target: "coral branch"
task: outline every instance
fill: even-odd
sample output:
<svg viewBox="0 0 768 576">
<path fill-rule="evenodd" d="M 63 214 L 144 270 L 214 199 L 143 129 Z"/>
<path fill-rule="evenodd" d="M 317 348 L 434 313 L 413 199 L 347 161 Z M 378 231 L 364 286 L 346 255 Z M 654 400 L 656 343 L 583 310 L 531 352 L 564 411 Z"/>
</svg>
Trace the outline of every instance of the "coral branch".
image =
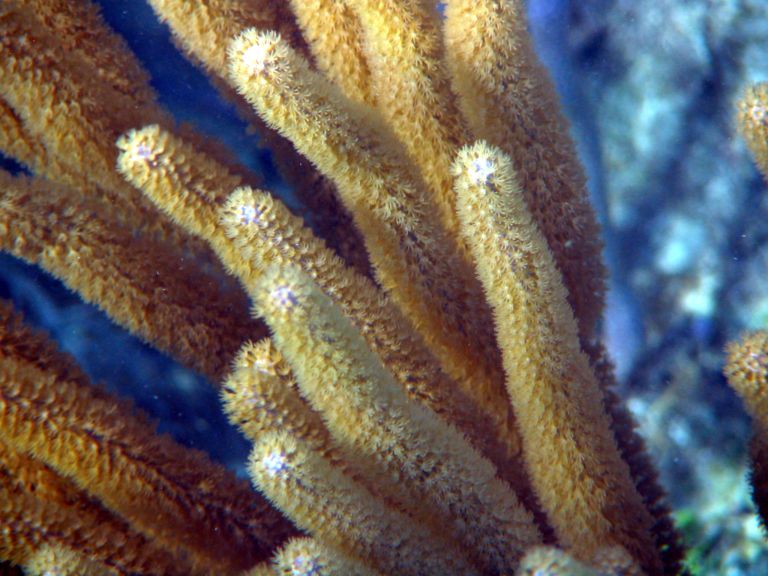
<svg viewBox="0 0 768 576">
<path fill-rule="evenodd" d="M 466 144 L 470 137 L 450 89 L 448 78 L 441 61 L 441 40 L 438 28 L 438 17 L 434 9 L 425 3 L 414 0 L 351 0 L 347 3 L 353 8 L 361 23 L 364 33 L 366 53 L 376 96 L 377 107 L 418 168 L 426 184 L 432 205 L 436 207 L 443 226 L 463 250 L 465 246 L 459 235 L 450 167 L 460 146 Z"/>
<path fill-rule="evenodd" d="M 4 308 L 1 343 L 5 352 L 0 358 L 0 428 L 3 440 L 18 452 L 30 454 L 95 498 L 142 533 L 172 550 L 180 548 L 186 551 L 193 565 L 210 568 L 245 569 L 264 557 L 293 530 L 260 498 L 200 453 L 184 449 L 169 439 L 154 435 L 152 424 L 90 383 L 67 358 L 55 353 L 41 338 L 32 335 Z"/>
<path fill-rule="evenodd" d="M 390 508 L 302 442 L 284 432 L 273 432 L 264 435 L 255 443 L 250 462 L 251 476 L 258 487 L 302 528 L 309 530 L 316 536 L 376 566 L 384 572 L 412 576 L 428 574 L 450 574 L 456 576 L 469 576 L 477 573 L 462 557 L 456 546 L 438 537 L 409 517 Z"/>
<path fill-rule="evenodd" d="M 33 161 L 32 167 L 50 178 L 105 195 L 113 213 L 126 224 L 138 230 L 162 231 L 163 235 L 174 235 L 173 228 L 158 215 L 144 198 L 124 182 L 114 170 L 115 158 L 114 139 L 141 117 L 167 122 L 168 118 L 160 109 L 122 94 L 90 73 L 88 66 L 68 51 L 53 31 L 46 30 L 31 11 L 31 7 L 11 1 L 0 6 L 0 96 L 23 122 L 24 132 L 45 147 L 48 162 Z M 62 164 L 63 171 L 56 170 Z"/>
<path fill-rule="evenodd" d="M 280 130 L 329 177 L 334 178 L 347 208 L 352 212 L 362 233 L 379 282 L 413 324 L 448 372 L 482 408 L 504 425 L 510 416 L 490 326 L 490 314 L 474 275 L 459 253 L 455 241 L 441 228 L 424 188 L 407 160 L 371 115 L 345 101 L 323 78 L 309 69 L 308 64 L 277 35 L 249 30 L 237 38 L 230 49 L 232 80 L 265 120 Z"/>
<path fill-rule="evenodd" d="M 762 519 L 764 526 L 768 526 L 768 475 L 768 331 L 757 331 L 745 335 L 738 341 L 730 343 L 727 349 L 727 359 L 724 370 L 728 383 L 738 394 L 742 400 L 747 411 L 753 419 L 753 436 L 750 447 L 752 470 L 751 482 L 753 489 L 752 497 Z"/>
<path fill-rule="evenodd" d="M 449 527 L 447 532 L 465 544 L 467 554 L 476 556 L 485 569 L 495 573 L 511 571 L 526 548 L 542 541 L 531 516 L 521 505 L 513 492 L 496 478 L 494 467 L 470 447 L 453 426 L 447 425 L 432 412 L 410 401 L 337 307 L 304 276 L 297 271 L 272 269 L 265 278 L 257 301 L 274 333 L 276 344 L 294 368 L 302 393 L 323 416 L 334 439 L 347 457 L 369 482 L 419 516 L 428 519 L 434 527 Z"/>
<path fill-rule="evenodd" d="M 627 465 L 620 457 L 603 404 L 602 395 L 585 354 L 580 349 L 576 324 L 555 262 L 524 201 L 509 159 L 499 150 L 480 143 L 464 149 L 455 163 L 456 186 L 462 229 L 474 253 L 479 274 L 496 315 L 497 336 L 503 352 L 509 394 L 518 411 L 527 467 L 536 491 L 560 539 L 581 559 L 590 560 L 600 545 L 617 544 L 626 547 L 652 574 L 659 570 L 659 559 L 654 553 L 650 532 L 653 522 L 631 480 Z"/>
<path fill-rule="evenodd" d="M 79 292 L 84 300 L 97 303 L 117 322 L 217 382 L 224 374 L 243 340 L 265 334 L 263 326 L 247 317 L 247 301 L 242 294 L 224 292 L 218 285 L 217 278 L 188 264 L 180 263 L 178 255 L 153 239 L 140 237 L 96 204 L 70 188 L 53 185 L 46 180 L 11 176 L 0 170 L 0 247 L 23 259 L 41 266 Z"/>
<path fill-rule="evenodd" d="M 285 430 L 305 442 L 314 450 L 324 453 L 331 451 L 330 436 L 319 414 L 314 411 L 300 394 L 290 367 L 268 337 L 255 344 L 248 342 L 243 347 L 235 360 L 233 369 L 222 387 L 222 399 L 225 411 L 229 417 L 251 441 L 256 441 L 260 435 L 271 430 Z"/>
<path fill-rule="evenodd" d="M 521 189 L 529 209 L 546 239 L 568 291 L 569 302 L 579 323 L 580 334 L 585 340 L 594 337 L 597 321 L 602 313 L 606 272 L 602 260 L 598 226 L 588 198 L 585 177 L 569 135 L 567 123 L 559 109 L 554 88 L 535 54 L 526 28 L 524 3 L 519 0 L 447 0 L 446 5 L 445 38 L 447 59 L 454 89 L 459 96 L 459 103 L 476 136 L 503 150 L 513 161 Z"/>
<path fill-rule="evenodd" d="M 422 0 L 298 0 L 280 3 L 263 0 L 149 1 L 191 60 L 198 62 L 269 146 L 306 209 L 318 211 L 304 222 L 218 146 L 181 127 L 156 102 L 145 72 L 87 0 L 6 0 L 0 7 L 0 148 L 35 176 L 0 175 L 0 248 L 45 268 L 141 337 L 215 380 L 225 379 L 221 395 L 228 416 L 255 444 L 248 468 L 259 490 L 316 540 L 297 540 L 268 559 L 297 530 L 261 497 L 202 456 L 155 435 L 151 423 L 92 384 L 74 363 L 0 307 L 0 520 L 15 530 L 0 530 L 0 555 L 35 570 L 129 574 L 298 574 L 511 575 L 528 549 L 543 542 L 561 547 L 539 561 L 539 567 L 622 573 L 672 576 L 680 572 L 680 547 L 655 475 L 629 417 L 611 388 L 614 379 L 594 329 L 603 304 L 604 276 L 594 215 L 585 201 L 584 180 L 550 86 L 531 49 L 519 0 L 448 0 L 446 18 Z M 741 110 L 746 138 L 762 139 L 758 88 Z M 250 319 L 246 293 L 274 332 L 268 340 L 263 321 Z M 464 149 L 450 172 L 459 147 L 479 135 L 493 143 Z"/>
<path fill-rule="evenodd" d="M 343 93 L 350 99 L 369 104 L 374 102 L 374 89 L 371 85 L 370 70 L 364 54 L 362 29 L 358 20 L 351 12 L 351 8 L 347 3 L 334 0 L 291 0 L 291 5 L 304 36 L 307 40 L 318 67 L 328 79 L 340 87 Z"/>
<path fill-rule="evenodd" d="M 768 83 L 759 83 L 753 86 L 748 87 L 738 104 L 737 115 L 739 129 L 753 156 L 753 157 L 764 177 L 768 180 Z"/>
<path fill-rule="evenodd" d="M 0 555 L 31 570 L 51 560 L 45 549 L 64 548 L 102 568 L 108 567 L 121 575 L 135 574 L 145 576 L 160 574 L 180 576 L 194 572 L 193 566 L 185 559 L 157 545 L 81 491 L 69 480 L 59 475 L 40 461 L 28 455 L 16 452 L 4 442 L 0 442 L 0 520 L 4 528 L 0 532 Z"/>
<path fill-rule="evenodd" d="M 494 423 L 485 416 L 480 406 L 460 390 L 457 384 L 447 376 L 397 307 L 384 297 L 368 278 L 354 272 L 278 200 L 267 193 L 247 188 L 237 189 L 222 206 L 222 198 L 239 179 L 205 155 L 180 139 L 157 127 L 151 126 L 123 136 L 118 143 L 122 150 L 118 163 L 123 174 L 174 220 L 191 232 L 208 241 L 224 264 L 252 295 L 264 270 L 274 263 L 299 266 L 327 291 L 363 334 L 367 342 L 410 394 L 461 428 L 477 446 L 487 452 L 504 476 L 523 494 L 529 494 L 528 483 L 520 472 L 519 459 L 520 445 L 514 430 Z M 221 213 L 221 224 L 216 214 L 218 209 Z"/>
</svg>

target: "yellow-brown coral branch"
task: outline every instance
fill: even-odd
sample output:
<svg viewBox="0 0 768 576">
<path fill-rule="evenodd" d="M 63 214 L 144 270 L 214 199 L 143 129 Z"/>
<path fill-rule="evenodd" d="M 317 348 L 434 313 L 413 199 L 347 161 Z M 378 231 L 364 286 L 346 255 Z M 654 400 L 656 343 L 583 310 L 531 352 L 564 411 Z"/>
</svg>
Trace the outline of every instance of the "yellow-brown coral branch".
<svg viewBox="0 0 768 576">
<path fill-rule="evenodd" d="M 25 576 L 49 576 L 53 573 L 57 576 L 118 576 L 118 572 L 90 557 L 60 545 L 54 546 L 45 545 L 33 554 L 24 566 Z"/>
<path fill-rule="evenodd" d="M 256 300 L 273 332 L 276 343 L 294 369 L 303 394 L 323 416 L 331 433 L 349 461 L 375 486 L 380 486 L 382 492 L 403 503 L 410 510 L 464 543 L 468 555 L 475 557 L 483 567 L 493 573 L 511 572 L 526 548 L 540 542 L 541 538 L 531 516 L 521 505 L 513 492 L 496 478 L 496 470 L 465 441 L 456 429 L 442 421 L 432 412 L 410 401 L 338 308 L 305 276 L 295 269 L 273 269 L 265 277 Z"/>
<path fill-rule="evenodd" d="M 203 64 L 206 70 L 212 75 L 224 77 L 227 69 L 227 47 L 230 40 L 245 29 L 254 27 L 265 30 L 278 30 L 287 37 L 301 42 L 298 30 L 285 3 L 262 0 L 208 0 L 204 3 L 183 4 L 173 0 L 148 0 L 150 4 L 161 20 L 170 26 L 176 40 L 187 54 Z"/>
<path fill-rule="evenodd" d="M 268 337 L 256 343 L 247 342 L 238 354 L 231 372 L 224 383 L 221 392 L 224 409 L 230 419 L 251 441 L 256 441 L 260 435 L 271 430 L 285 430 L 307 443 L 309 448 L 326 454 L 331 448 L 330 436 L 321 418 L 301 396 L 290 367 Z"/>
<path fill-rule="evenodd" d="M 724 370 L 728 383 L 741 398 L 747 411 L 753 419 L 753 436 L 750 447 L 752 470 L 751 482 L 753 489 L 752 498 L 766 527 L 768 516 L 768 331 L 762 330 L 751 333 L 744 334 L 739 341 L 731 342 L 727 348 L 727 359 Z"/>
<path fill-rule="evenodd" d="M 331 251 L 315 238 L 299 219 L 291 215 L 280 202 L 265 193 L 243 188 L 234 192 L 223 210 L 224 223 L 245 261 L 259 264 L 260 268 L 273 264 L 298 266 L 329 294 L 361 332 L 368 343 L 409 394 L 460 427 L 472 440 L 492 454 L 506 474 L 516 475 L 511 469 L 520 446 L 515 431 L 488 422 L 479 405 L 465 395 L 440 367 L 433 356 L 396 307 L 376 289 L 370 280 L 353 272 Z M 255 279 L 250 285 L 252 297 L 256 295 Z"/>
<path fill-rule="evenodd" d="M 768 180 L 768 81 L 748 87 L 738 103 L 738 112 L 737 117 L 739 129 L 753 157 L 765 179 Z"/>
<path fill-rule="evenodd" d="M 114 214 L 134 229 L 161 231 L 165 234 L 172 234 L 170 224 L 162 219 L 139 194 L 124 183 L 114 169 L 116 154 L 113 140 L 141 117 L 167 122 L 166 115 L 153 105 L 142 105 L 94 76 L 88 67 L 68 52 L 51 30 L 45 29 L 29 7 L 10 1 L 0 6 L 0 96 L 23 123 L 25 133 L 43 145 L 50 160 L 33 167 L 51 169 L 45 176 L 106 196 Z M 61 164 L 66 169 L 60 173 L 55 170 Z"/>
<path fill-rule="evenodd" d="M 123 38 L 115 33 L 105 24 L 96 5 L 89 2 L 71 2 L 67 0 L 24 0 L 24 4 L 37 18 L 46 30 L 50 30 L 59 41 L 65 52 L 74 56 L 93 75 L 119 93 L 126 96 L 138 108 L 145 112 L 148 106 L 150 110 L 155 105 L 156 95 L 150 85 L 150 78 Z"/>
<path fill-rule="evenodd" d="M 222 224 L 215 215 L 228 188 L 241 180 L 182 140 L 155 126 L 149 126 L 121 137 L 119 144 L 122 150 L 118 161 L 121 172 L 175 221 L 192 233 L 208 241 L 224 264 L 252 294 L 264 270 L 274 263 L 299 266 L 326 290 L 361 331 L 369 346 L 378 353 L 409 394 L 459 426 L 497 465 L 505 477 L 523 494 L 531 494 L 517 462 L 520 446 L 515 430 L 495 423 L 484 416 L 479 406 L 459 389 L 456 383 L 445 374 L 434 357 L 397 308 L 381 294 L 369 279 L 354 272 L 278 200 L 264 192 L 246 188 L 237 189 L 221 208 Z"/>
<path fill-rule="evenodd" d="M 585 354 L 580 349 L 576 323 L 554 260 L 524 201 L 509 158 L 497 149 L 481 143 L 463 149 L 455 164 L 456 186 L 462 229 L 474 253 L 478 271 L 496 315 L 497 338 L 503 351 L 508 390 L 518 415 L 527 466 L 533 484 L 560 542 L 582 559 L 590 560 L 599 547 L 614 544 L 626 547 L 651 574 L 662 570 L 651 533 L 653 521 L 635 488 L 626 463 L 621 458 L 603 406 L 602 395 Z"/>
<path fill-rule="evenodd" d="M 291 0 L 291 7 L 306 39 L 319 69 L 325 74 L 328 79 L 338 85 L 348 98 L 368 104 L 373 104 L 374 98 L 369 68 L 364 56 L 362 31 L 360 23 L 346 2 L 334 0 Z"/>
<path fill-rule="evenodd" d="M 430 199 L 439 212 L 443 226 L 458 241 L 462 250 L 465 246 L 459 235 L 450 167 L 459 148 L 470 139 L 450 88 L 448 77 L 441 60 L 441 39 L 437 27 L 438 18 L 433 7 L 417 0 L 347 0 L 359 18 L 365 33 L 365 48 L 376 97 L 376 105 L 419 168 L 430 192 Z"/>
<path fill-rule="evenodd" d="M 344 474 L 329 461 L 311 450 L 306 444 L 284 432 L 273 432 L 262 436 L 254 446 L 249 468 L 255 484 L 300 527 L 310 531 L 315 536 L 377 567 L 383 572 L 408 576 L 422 576 L 426 574 L 449 574 L 453 576 L 469 576 L 478 574 L 452 544 L 436 536 L 410 517 L 391 508 Z"/>
<path fill-rule="evenodd" d="M 612 365 L 602 344 L 595 344 L 585 349 L 603 393 L 605 409 L 611 419 L 611 426 L 622 457 L 629 467 L 632 478 L 645 506 L 654 518 L 653 532 L 664 569 L 664 575 L 675 575 L 681 572 L 685 552 L 680 537 L 675 528 L 670 507 L 666 500 L 666 493 L 659 481 L 659 475 L 652 463 L 643 439 L 638 432 L 635 420 L 615 389 L 616 381 Z"/>
<path fill-rule="evenodd" d="M 538 576 L 543 574 L 555 576 L 645 576 L 626 551 L 619 547 L 603 549 L 599 551 L 595 560 L 588 565 L 581 562 L 562 550 L 551 547 L 537 547 L 529 550 L 522 562 L 516 576 Z"/>
<path fill-rule="evenodd" d="M 527 29 L 524 3 L 519 0 L 448 0 L 446 4 L 445 33 L 446 59 L 452 74 L 452 82 L 463 112 L 476 136 L 502 149 L 512 160 L 528 207 L 546 239 L 568 291 L 569 300 L 579 325 L 580 335 L 586 339 L 594 337 L 596 323 L 602 314 L 606 272 L 602 261 L 598 225 L 588 197 L 585 178 L 569 134 L 567 123 L 559 109 L 556 93 L 546 71 L 536 57 Z"/>
<path fill-rule="evenodd" d="M 62 361 L 39 337 L 32 336 L 9 314 L 1 325 L 3 350 L 14 353 L 0 355 L 0 427 L 5 442 L 18 452 L 29 453 L 94 497 L 148 537 L 172 549 L 179 547 L 187 552 L 194 566 L 209 569 L 243 570 L 263 558 L 293 530 L 264 500 L 200 454 L 183 448 L 169 439 L 155 436 L 148 421 L 88 382 L 65 356 Z M 43 361 L 37 359 L 36 348 L 41 350 Z"/>
<path fill-rule="evenodd" d="M 2 493 L 0 509 L 0 523 L 13 528 L 0 537 L 0 553 L 5 557 L 26 565 L 47 545 L 61 545 L 78 550 L 86 556 L 114 569 L 122 575 L 134 574 L 151 575 L 160 573 L 179 576 L 193 572 L 193 566 L 183 557 L 152 542 L 122 519 L 103 507 L 99 501 L 81 491 L 72 481 L 61 476 L 51 468 L 28 454 L 17 452 L 9 443 L 9 438 L 5 431 L 0 437 L 0 481 Z M 90 388 L 89 379 L 70 357 L 60 352 L 44 335 L 31 331 L 13 311 L 8 303 L 0 302 L 0 358 L 9 359 L 34 366 L 57 382 L 70 382 L 73 387 Z M 3 412 L 8 406 L 1 401 Z"/>
<path fill-rule="evenodd" d="M 741 340 L 730 344 L 727 349 L 728 355 L 724 371 L 730 386 L 738 393 L 751 417 L 763 428 L 768 430 L 768 331 L 757 331 L 743 336 Z"/>
<path fill-rule="evenodd" d="M 4 528 L 0 532 L 0 556 L 28 568 L 43 560 L 38 556 L 49 546 L 64 546 L 104 566 L 109 566 L 122 576 L 133 574 L 144 576 L 163 574 L 170 576 L 183 576 L 193 571 L 193 567 L 181 556 L 177 556 L 153 543 L 79 490 L 72 482 L 60 476 L 47 466 L 30 456 L 19 453 L 0 440 L 0 522 Z"/>
<path fill-rule="evenodd" d="M 249 30 L 235 40 L 230 51 L 232 77 L 239 89 L 269 123 L 291 138 L 299 150 L 314 162 L 323 173 L 335 179 L 342 197 L 363 235 L 380 284 L 398 305 L 440 360 L 445 369 L 484 410 L 493 415 L 497 424 L 506 425 L 510 416 L 492 332 L 489 311 L 482 296 L 482 291 L 469 266 L 460 255 L 455 242 L 441 227 L 421 185 L 404 157 L 371 115 L 345 101 L 334 87 L 310 70 L 306 62 L 277 35 Z"/>
<path fill-rule="evenodd" d="M 217 382 L 222 378 L 242 341 L 265 334 L 264 326 L 249 319 L 244 294 L 231 294 L 219 288 L 216 278 L 180 261 L 180 257 L 158 242 L 139 236 L 73 190 L 38 179 L 14 177 L 0 170 L 0 231 L 0 247 L 23 259 L 41 266 L 79 292 L 86 301 L 97 303 L 117 322 Z M 233 310 L 241 310 L 240 314 L 231 315 Z"/>
</svg>

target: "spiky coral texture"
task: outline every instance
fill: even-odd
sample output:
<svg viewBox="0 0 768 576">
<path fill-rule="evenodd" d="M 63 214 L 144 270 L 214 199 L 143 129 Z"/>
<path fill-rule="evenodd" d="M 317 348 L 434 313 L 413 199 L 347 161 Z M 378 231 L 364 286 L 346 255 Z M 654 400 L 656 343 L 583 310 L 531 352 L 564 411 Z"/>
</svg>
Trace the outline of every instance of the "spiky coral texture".
<svg viewBox="0 0 768 576">
<path fill-rule="evenodd" d="M 483 206 L 474 207 L 479 219 L 457 213 L 449 166 L 458 150 L 481 132 L 463 115 L 441 37 L 443 24 L 427 4 L 416 0 L 347 0 L 326 24 L 348 30 L 336 38 L 350 54 L 363 55 L 367 69 L 356 75 L 363 96 L 350 101 L 332 81 L 335 68 L 329 45 L 281 7 L 255 0 L 217 0 L 187 4 L 158 0 L 153 7 L 172 25 L 180 44 L 222 82 L 229 82 L 261 115 L 257 130 L 267 124 L 288 137 L 313 165 L 280 145 L 282 156 L 335 184 L 365 243 L 374 279 L 348 268 L 270 194 L 240 184 L 254 181 L 191 134 L 179 139 L 165 114 L 144 103 L 111 116 L 107 100 L 128 104 L 113 75 L 86 77 L 73 57 L 49 58 L 58 34 L 77 40 L 79 33 L 62 17 L 62 33 L 15 1 L 0 14 L 12 36 L 3 43 L 14 56 L 4 71 L 13 85 L 3 103 L 2 125 L 24 137 L 24 159 L 45 157 L 31 167 L 63 163 L 65 185 L 74 183 L 73 172 L 96 191 L 95 200 L 107 211 L 114 197 L 117 221 L 128 226 L 148 213 L 148 223 L 136 227 L 137 241 L 154 240 L 236 296 L 217 259 L 236 277 L 275 331 L 273 342 L 289 363 L 248 384 L 241 359 L 225 392 L 230 402 L 255 401 L 266 413 L 249 416 L 240 406 L 229 410 L 245 431 L 260 430 L 250 468 L 256 484 L 290 517 L 325 545 L 340 548 L 375 571 L 405 573 L 494 574 L 512 572 L 525 548 L 539 540 L 537 530 L 585 561 L 594 561 L 600 544 L 625 546 L 650 574 L 676 573 L 678 556 L 668 524 L 651 522 L 647 507 L 665 518 L 658 488 L 629 426 L 603 413 L 603 388 L 610 387 L 611 375 L 601 368 L 601 389 L 593 372 L 602 362 L 601 350 L 587 339 L 601 304 L 602 264 L 588 257 L 580 279 L 563 282 L 559 274 L 573 254 L 593 254 L 599 245 L 577 173 L 563 167 L 576 160 L 555 155 L 554 163 L 517 161 L 522 181 L 536 188 L 528 216 L 487 226 Z M 58 80 L 67 107 L 75 109 L 77 93 L 92 95 L 102 104 L 85 115 L 62 116 L 41 136 L 35 103 L 25 109 L 24 90 L 41 102 Z M 562 125 L 548 120 L 546 105 L 530 113 L 526 130 L 541 148 L 569 154 Z M 549 86 L 538 68 L 529 66 L 510 72 L 486 56 L 468 64 L 508 74 L 498 85 Z M 146 108 L 149 127 L 136 126 L 120 140 L 120 172 L 145 195 L 126 187 L 104 161 L 116 158 L 108 136 Z M 467 29 L 494 46 L 527 45 L 524 22 L 514 26 Z M 570 178 L 568 213 L 578 214 L 576 228 L 557 218 L 562 206 L 549 201 Z M 97 171 L 83 154 L 69 158 L 57 138 L 65 138 L 69 129 L 79 150 L 87 150 L 91 132 Z M 185 340 L 187 361 L 211 353 L 204 341 Z M 223 330 L 244 315 L 234 308 L 207 322 Z M 28 81 L 36 66 L 57 72 L 46 76 L 41 96 Z M 504 307 L 503 282 L 484 277 L 503 272 L 516 305 Z M 545 393 L 539 403 L 515 392 L 539 383 Z M 548 424 L 539 446 L 534 439 L 530 421 L 538 418 Z M 293 288 L 268 284 L 295 271 L 301 280 Z M 492 122 L 514 122 L 521 111 L 501 108 Z M 25 43 L 21 28 L 38 38 L 39 53 Z M 548 456 L 556 472 L 541 482 L 541 469 Z M 511 0 L 505 17 L 520 17 L 520 4 Z M 182 298 L 180 312 L 195 317 L 193 305 Z M 115 286 L 130 285 L 133 274 L 117 275 Z M 157 261 L 159 252 L 145 251 L 146 267 Z M 662 568 L 658 557 L 669 544 L 673 548 Z M 220 559 L 225 573 L 238 553 Z M 537 227 L 557 229 L 553 237 L 539 235 Z M 296 34 L 303 25 L 309 42 L 305 44 Z M 42 233 L 32 220 L 25 234 Z M 285 318 L 275 301 L 294 312 Z M 571 491 L 577 502 L 569 521 Z M 147 312 L 157 295 L 147 292 Z M 215 360 L 229 360 L 230 347 Z M 273 431 L 284 422 L 291 431 Z M 104 50 L 120 50 L 105 40 Z M 101 494 L 110 501 L 111 484 Z M 356 237 L 346 228 L 340 238 Z M 485 278 L 485 293 L 475 271 Z M 266 25 L 281 32 L 254 29 Z M 541 116 L 541 140 L 535 138 Z"/>
</svg>

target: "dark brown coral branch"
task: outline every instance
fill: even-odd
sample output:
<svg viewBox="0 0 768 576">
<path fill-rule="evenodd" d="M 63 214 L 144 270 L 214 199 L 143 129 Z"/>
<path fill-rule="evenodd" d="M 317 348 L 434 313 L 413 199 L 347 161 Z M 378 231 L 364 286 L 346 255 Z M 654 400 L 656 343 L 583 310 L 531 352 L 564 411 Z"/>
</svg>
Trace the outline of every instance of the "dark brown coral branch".
<svg viewBox="0 0 768 576">
<path fill-rule="evenodd" d="M 41 336 L 24 327 L 7 305 L 0 307 L 0 428 L 3 440 L 13 452 L 29 455 L 131 525 L 132 529 L 174 553 L 182 553 L 197 571 L 214 570 L 236 573 L 269 556 L 274 547 L 294 532 L 291 526 L 255 492 L 199 452 L 183 448 L 169 438 L 155 435 L 153 426 L 145 417 L 90 383 L 70 358 L 59 352 Z M 20 466 L 8 465 L 17 474 Z"/>
</svg>

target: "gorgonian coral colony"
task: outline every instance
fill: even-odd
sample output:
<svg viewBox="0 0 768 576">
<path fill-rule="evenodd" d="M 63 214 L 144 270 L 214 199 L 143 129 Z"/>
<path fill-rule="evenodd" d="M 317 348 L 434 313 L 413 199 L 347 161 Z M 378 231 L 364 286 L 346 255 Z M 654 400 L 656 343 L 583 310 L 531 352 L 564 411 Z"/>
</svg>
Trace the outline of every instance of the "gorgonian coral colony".
<svg viewBox="0 0 768 576">
<path fill-rule="evenodd" d="M 678 574 L 682 552 L 654 471 L 628 414 L 612 391 L 613 372 L 596 335 L 605 290 L 597 223 L 587 202 L 583 177 L 551 87 L 532 50 L 520 1 L 510 0 L 448 0 L 442 7 L 416 0 L 266 0 L 150 1 L 190 59 L 201 65 L 272 148 L 279 166 L 316 218 L 312 230 L 216 144 L 179 125 L 157 104 L 145 71 L 87 1 L 18 0 L 0 5 L 0 147 L 35 176 L 0 174 L 0 240 L 2 248 L 51 272 L 131 331 L 219 384 L 227 415 L 254 444 L 249 467 L 255 492 L 209 460 L 153 433 L 148 421 L 90 383 L 75 364 L 4 305 L 0 332 L 0 556 L 32 573 L 103 574 L 474 574 L 553 573 Z"/>
</svg>

